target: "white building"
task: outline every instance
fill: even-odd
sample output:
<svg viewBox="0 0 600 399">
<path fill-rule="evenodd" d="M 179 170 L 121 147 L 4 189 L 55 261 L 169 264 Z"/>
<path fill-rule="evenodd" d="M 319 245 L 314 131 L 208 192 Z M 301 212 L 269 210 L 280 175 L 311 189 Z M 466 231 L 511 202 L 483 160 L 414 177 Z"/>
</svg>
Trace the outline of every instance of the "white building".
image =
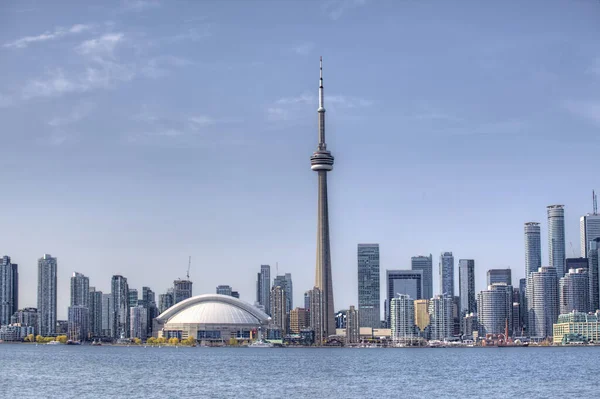
<svg viewBox="0 0 600 399">
<path fill-rule="evenodd" d="M 452 336 L 453 324 L 452 310 L 453 304 L 453 297 L 438 295 L 429 300 L 430 332 L 430 340 L 438 340 L 442 341 Z"/>
<path fill-rule="evenodd" d="M 415 322 L 414 317 L 415 313 L 414 306 L 414 300 L 410 298 L 410 296 L 405 294 L 401 294 L 391 300 L 390 308 L 391 318 L 391 336 L 394 341 L 405 341 L 416 337 L 415 331 Z"/>
<path fill-rule="evenodd" d="M 589 245 L 590 241 L 600 237 L 600 215 L 588 214 L 581 217 L 580 220 L 580 239 L 581 257 L 588 258 Z"/>
<path fill-rule="evenodd" d="M 527 280 L 527 297 L 528 319 L 528 331 L 530 337 L 544 338 L 552 336 L 552 328 L 558 317 L 559 312 L 558 281 L 555 267 L 541 267 L 538 271 L 530 274 Z"/>
<path fill-rule="evenodd" d="M 512 286 L 505 283 L 496 283 L 489 286 L 487 290 L 481 291 L 478 295 L 477 303 L 479 331 L 482 336 L 486 334 L 504 334 L 508 322 L 509 335 L 512 331 L 512 326 L 513 322 L 512 318 L 513 304 L 512 296 L 513 292 Z"/>
<path fill-rule="evenodd" d="M 147 309 L 143 306 L 136 306 L 130 308 L 130 338 L 139 338 L 143 340 L 147 338 L 148 325 L 147 324 L 148 320 Z"/>
</svg>

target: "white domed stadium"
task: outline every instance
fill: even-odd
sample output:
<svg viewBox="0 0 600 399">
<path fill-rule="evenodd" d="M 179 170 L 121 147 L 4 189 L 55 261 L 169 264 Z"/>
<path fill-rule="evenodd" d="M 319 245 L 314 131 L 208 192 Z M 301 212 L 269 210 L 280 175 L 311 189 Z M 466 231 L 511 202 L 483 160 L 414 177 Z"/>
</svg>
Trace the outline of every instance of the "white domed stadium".
<svg viewBox="0 0 600 399">
<path fill-rule="evenodd" d="M 271 318 L 259 309 L 237 298 L 225 295 L 213 294 L 205 294 L 186 299 L 176 304 L 165 311 L 154 320 L 154 331 L 158 332 L 158 337 L 186 339 L 192 337 L 200 341 L 227 341 L 231 338 L 248 339 L 260 328 L 266 328 Z"/>
</svg>

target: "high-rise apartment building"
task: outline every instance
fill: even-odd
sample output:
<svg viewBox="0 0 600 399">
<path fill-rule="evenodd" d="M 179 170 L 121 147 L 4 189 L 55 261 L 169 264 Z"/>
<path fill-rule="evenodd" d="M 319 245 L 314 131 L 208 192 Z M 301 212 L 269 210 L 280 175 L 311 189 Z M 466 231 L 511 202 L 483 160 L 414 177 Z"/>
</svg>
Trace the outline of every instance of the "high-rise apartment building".
<svg viewBox="0 0 600 399">
<path fill-rule="evenodd" d="M 70 306 L 80 306 L 89 307 L 89 278 L 82 274 L 74 271 L 70 280 L 70 295 Z"/>
<path fill-rule="evenodd" d="M 301 331 L 309 326 L 309 313 L 306 309 L 297 307 L 290 311 L 290 332 L 298 335 Z"/>
<path fill-rule="evenodd" d="M 270 307 L 272 314 L 272 323 L 280 329 L 282 337 L 286 334 L 287 330 L 287 318 L 286 305 L 287 307 L 286 294 L 284 288 L 280 286 L 274 286 L 271 290 L 270 297 Z"/>
<path fill-rule="evenodd" d="M 390 308 L 391 300 L 401 294 L 407 295 L 414 299 L 423 299 L 422 293 L 423 293 L 422 270 L 386 270 L 387 293 L 386 310 L 386 321 L 390 326 L 391 320 L 391 313 Z"/>
<path fill-rule="evenodd" d="M 38 318 L 38 334 L 45 336 L 52 336 L 56 333 L 57 319 L 57 259 L 52 257 L 50 254 L 46 254 L 38 260 L 38 296 L 37 300 Z"/>
<path fill-rule="evenodd" d="M 380 272 L 379 249 L 379 244 L 358 244 L 357 252 L 358 268 L 358 307 L 359 327 L 365 327 L 378 328 L 380 324 L 381 313 L 380 306 L 381 301 L 380 296 Z"/>
<path fill-rule="evenodd" d="M 438 340 L 442 341 L 452 336 L 453 324 L 452 309 L 453 301 L 452 297 L 448 296 L 436 295 L 429 301 L 430 335 L 430 340 Z"/>
<path fill-rule="evenodd" d="M 143 285 L 142 290 L 142 298 L 138 301 L 138 305 L 142 305 L 147 311 L 147 329 L 146 336 L 148 337 L 152 336 L 152 320 L 158 316 L 158 308 L 156 302 L 156 297 L 155 292 L 148 287 Z"/>
<path fill-rule="evenodd" d="M 346 314 L 347 318 L 346 319 L 346 343 L 350 344 L 354 344 L 360 342 L 360 330 L 359 323 L 360 311 L 356 310 L 355 306 L 350 306 Z"/>
<path fill-rule="evenodd" d="M 265 314 L 271 315 L 270 308 L 270 292 L 271 288 L 270 267 L 269 265 L 261 265 L 261 270 L 257 277 L 257 302 L 264 307 Z"/>
<path fill-rule="evenodd" d="M 569 313 L 573 311 L 587 313 L 590 305 L 589 294 L 589 277 L 587 268 L 580 268 L 576 269 L 571 269 L 559 280 L 559 300 L 560 314 Z"/>
<path fill-rule="evenodd" d="M 11 258 L 8 256 L 4 256 L 1 261 L 0 266 L 0 325 L 6 325 L 10 324 L 11 317 L 18 309 L 18 265 L 11 262 Z"/>
<path fill-rule="evenodd" d="M 460 302 L 461 318 L 470 313 L 477 313 L 477 307 L 475 289 L 475 279 L 474 272 L 475 262 L 471 259 L 459 259 L 459 290 Z"/>
<path fill-rule="evenodd" d="M 10 324 L 18 324 L 22 326 L 29 327 L 33 328 L 33 334 L 37 336 L 38 320 L 38 314 L 36 308 L 25 308 L 16 311 L 11 317 Z"/>
<path fill-rule="evenodd" d="M 310 326 L 314 333 L 314 341 L 316 345 L 321 345 L 327 337 L 325 329 L 323 325 L 323 300 L 321 291 L 318 287 L 314 287 L 313 289 L 309 291 L 310 305 L 310 309 L 309 313 L 310 319 Z"/>
<path fill-rule="evenodd" d="M 527 298 L 526 293 L 527 295 L 526 283 L 527 279 L 522 277 L 519 281 L 519 308 L 520 314 L 519 316 L 520 320 L 519 324 L 522 330 L 516 335 L 520 336 L 523 335 L 524 330 L 527 328 L 528 321 L 527 304 Z"/>
<path fill-rule="evenodd" d="M 113 321 L 112 324 L 113 328 L 110 335 L 114 338 L 128 337 L 130 332 L 129 290 L 127 280 L 125 277 L 118 275 L 113 275 L 111 283 L 111 292 L 112 298 L 111 302 L 112 308 L 112 317 Z"/>
<path fill-rule="evenodd" d="M 439 268 L 440 288 L 440 295 L 454 297 L 454 258 L 452 252 L 443 252 L 440 256 Z"/>
<path fill-rule="evenodd" d="M 600 259 L 599 255 L 600 245 L 600 237 L 590 240 L 588 252 L 588 268 L 589 288 L 590 306 L 589 310 L 593 312 L 600 309 L 600 297 L 599 293 L 600 289 Z"/>
<path fill-rule="evenodd" d="M 147 338 L 148 328 L 148 309 L 140 305 L 138 305 L 130 308 L 130 338 L 138 338 L 144 340 Z"/>
<path fill-rule="evenodd" d="M 405 342 L 410 339 L 415 338 L 415 319 L 414 321 L 415 312 L 414 301 L 409 295 L 401 294 L 391 300 L 390 305 L 390 324 L 392 340 L 396 342 L 400 341 Z"/>
<path fill-rule="evenodd" d="M 589 243 L 596 238 L 600 238 L 600 215 L 596 214 L 588 214 L 581 217 L 580 220 L 580 239 L 581 257 L 586 258 L 588 257 Z"/>
<path fill-rule="evenodd" d="M 578 269 L 583 268 L 587 269 L 589 267 L 589 263 L 587 258 L 580 257 L 578 258 L 566 258 L 565 263 L 565 274 L 566 272 L 567 274 L 570 269 Z"/>
<path fill-rule="evenodd" d="M 159 299 L 158 310 L 159 314 L 163 313 L 163 312 L 175 304 L 174 303 L 173 289 L 169 289 L 168 288 L 167 293 L 159 295 Z"/>
<path fill-rule="evenodd" d="M 422 337 L 423 334 L 430 323 L 429 314 L 429 299 L 420 299 L 418 300 L 414 300 L 414 306 L 415 312 L 414 321 L 416 326 L 420 331 Z"/>
<path fill-rule="evenodd" d="M 537 272 L 541 265 L 541 237 L 540 224 L 535 222 L 529 222 L 524 224 L 525 242 L 525 262 L 526 276 L 533 272 Z"/>
<path fill-rule="evenodd" d="M 90 324 L 89 333 L 91 337 L 100 337 L 103 335 L 102 328 L 102 297 L 103 293 L 100 291 L 96 291 L 95 287 L 89 287 L 89 297 L 88 301 L 89 305 L 89 316 Z"/>
<path fill-rule="evenodd" d="M 188 280 L 178 279 L 174 281 L 173 294 L 174 304 L 178 303 L 193 296 L 192 291 L 192 285 L 193 285 L 192 281 Z"/>
<path fill-rule="evenodd" d="M 102 296 L 102 323 L 101 321 L 102 335 L 104 337 L 112 337 L 114 329 L 114 306 L 112 293 L 103 293 Z"/>
<path fill-rule="evenodd" d="M 558 281 L 555 267 L 542 267 L 536 272 L 532 273 L 528 276 L 527 287 L 528 323 L 528 330 L 529 336 L 534 337 L 544 338 L 552 336 L 552 325 L 556 322 L 559 312 Z"/>
<path fill-rule="evenodd" d="M 510 267 L 505 269 L 491 269 L 487 271 L 487 285 L 489 286 L 498 283 L 503 283 L 512 286 L 512 276 Z"/>
<path fill-rule="evenodd" d="M 416 271 L 422 271 L 423 290 L 422 297 L 425 299 L 431 299 L 433 296 L 433 285 L 432 258 L 431 254 L 428 256 L 417 256 L 411 257 L 411 270 Z"/>
<path fill-rule="evenodd" d="M 89 320 L 89 309 L 87 306 L 76 305 L 68 307 L 68 332 L 67 334 L 68 338 L 74 341 L 84 341 L 88 339 L 88 331 L 90 323 Z"/>
<path fill-rule="evenodd" d="M 489 286 L 487 290 L 481 291 L 478 295 L 478 319 L 479 331 L 482 336 L 486 334 L 504 334 L 507 325 L 509 333 L 512 333 L 513 317 L 512 313 L 513 309 L 513 287 L 503 282 L 501 283 L 495 283 Z"/>
<path fill-rule="evenodd" d="M 280 286 L 284 289 L 286 296 L 286 312 L 290 313 L 289 312 L 293 307 L 293 287 L 292 278 L 290 273 L 286 273 L 285 275 L 279 275 L 274 278 L 273 282 L 273 286 Z"/>
<path fill-rule="evenodd" d="M 216 293 L 220 295 L 232 296 L 232 287 L 228 285 L 220 285 L 216 287 Z"/>
<path fill-rule="evenodd" d="M 555 268 L 559 279 L 565 274 L 565 235 L 564 212 L 564 205 L 551 205 L 547 207 L 548 221 L 548 238 L 549 260 L 549 265 Z"/>
<path fill-rule="evenodd" d="M 133 307 L 138 306 L 139 296 L 138 290 L 134 288 L 129 288 L 128 293 L 128 307 Z"/>
</svg>

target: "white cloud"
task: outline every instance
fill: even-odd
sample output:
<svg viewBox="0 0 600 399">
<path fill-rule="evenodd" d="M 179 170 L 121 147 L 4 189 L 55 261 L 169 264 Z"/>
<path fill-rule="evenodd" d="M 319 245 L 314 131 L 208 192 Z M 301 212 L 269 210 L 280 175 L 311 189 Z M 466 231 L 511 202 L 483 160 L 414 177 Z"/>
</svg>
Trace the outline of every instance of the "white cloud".
<svg viewBox="0 0 600 399">
<path fill-rule="evenodd" d="M 195 126 L 206 126 L 213 125 L 217 122 L 212 118 L 204 115 L 202 115 L 198 116 L 190 117 L 189 120 Z"/>
<path fill-rule="evenodd" d="M 49 126 L 56 128 L 67 126 L 77 122 L 88 116 L 94 107 L 92 103 L 83 103 L 83 104 L 76 106 L 69 114 L 65 116 L 52 118 L 48 123 Z"/>
<path fill-rule="evenodd" d="M 325 95 L 324 102 L 325 102 L 325 106 L 330 105 L 333 107 L 348 108 L 368 107 L 372 105 L 372 101 L 357 97 L 338 95 Z M 317 96 L 308 93 L 304 93 L 296 97 L 287 97 L 281 98 L 276 101 L 277 105 L 311 104 L 317 104 Z"/>
<path fill-rule="evenodd" d="M 276 104 L 280 105 L 301 104 L 309 104 L 316 103 L 316 96 L 310 94 L 305 92 L 305 93 L 295 97 L 287 97 L 281 98 L 276 101 Z"/>
<path fill-rule="evenodd" d="M 289 119 L 289 111 L 285 109 L 278 107 L 270 107 L 268 108 L 267 109 L 267 119 L 270 121 L 284 121 Z"/>
<path fill-rule="evenodd" d="M 157 78 L 169 75 L 169 66 L 174 67 L 183 67 L 188 66 L 193 64 L 191 61 L 183 58 L 172 56 L 162 56 L 149 59 L 144 67 L 143 65 L 141 72 L 146 76 L 152 78 Z"/>
<path fill-rule="evenodd" d="M 323 4 L 322 9 L 331 19 L 336 20 L 340 18 L 344 13 L 348 11 L 358 7 L 363 6 L 367 3 L 367 0 L 328 0 Z"/>
<path fill-rule="evenodd" d="M 209 29 L 209 25 L 205 25 L 199 30 L 196 28 L 189 28 L 184 32 L 167 38 L 168 41 L 183 41 L 185 40 L 198 41 L 208 37 L 213 36 Z"/>
<path fill-rule="evenodd" d="M 95 57 L 114 57 L 114 51 L 118 44 L 122 42 L 124 37 L 124 33 L 108 33 L 110 34 L 105 34 L 98 38 L 84 41 L 77 48 L 77 50 L 80 54 Z"/>
<path fill-rule="evenodd" d="M 310 42 L 305 42 L 297 45 L 293 47 L 293 50 L 296 54 L 301 55 L 307 55 L 311 53 L 315 46 L 314 43 Z"/>
<path fill-rule="evenodd" d="M 91 29 L 91 25 L 77 24 L 67 29 L 61 27 L 57 28 L 52 32 L 48 31 L 36 36 L 27 36 L 8 43 L 4 43 L 3 47 L 8 48 L 25 48 L 31 44 L 41 42 L 53 40 L 66 36 L 70 34 L 78 34 Z"/>
</svg>

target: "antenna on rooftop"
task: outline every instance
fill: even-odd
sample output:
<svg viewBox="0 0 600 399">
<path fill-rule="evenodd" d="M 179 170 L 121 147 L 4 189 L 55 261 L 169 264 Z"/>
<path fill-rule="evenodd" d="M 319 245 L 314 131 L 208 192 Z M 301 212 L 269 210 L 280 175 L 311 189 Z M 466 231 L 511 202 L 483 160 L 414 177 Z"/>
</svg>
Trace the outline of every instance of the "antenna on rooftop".
<svg viewBox="0 0 600 399">
<path fill-rule="evenodd" d="M 597 197 L 594 190 L 593 191 L 593 215 L 597 215 Z"/>
<path fill-rule="evenodd" d="M 188 281 L 190 277 L 189 273 L 190 275 L 191 261 L 191 256 L 189 256 L 188 267 L 186 276 L 187 278 Z"/>
<path fill-rule="evenodd" d="M 278 275 L 278 262 L 276 262 L 276 275 Z"/>
</svg>

